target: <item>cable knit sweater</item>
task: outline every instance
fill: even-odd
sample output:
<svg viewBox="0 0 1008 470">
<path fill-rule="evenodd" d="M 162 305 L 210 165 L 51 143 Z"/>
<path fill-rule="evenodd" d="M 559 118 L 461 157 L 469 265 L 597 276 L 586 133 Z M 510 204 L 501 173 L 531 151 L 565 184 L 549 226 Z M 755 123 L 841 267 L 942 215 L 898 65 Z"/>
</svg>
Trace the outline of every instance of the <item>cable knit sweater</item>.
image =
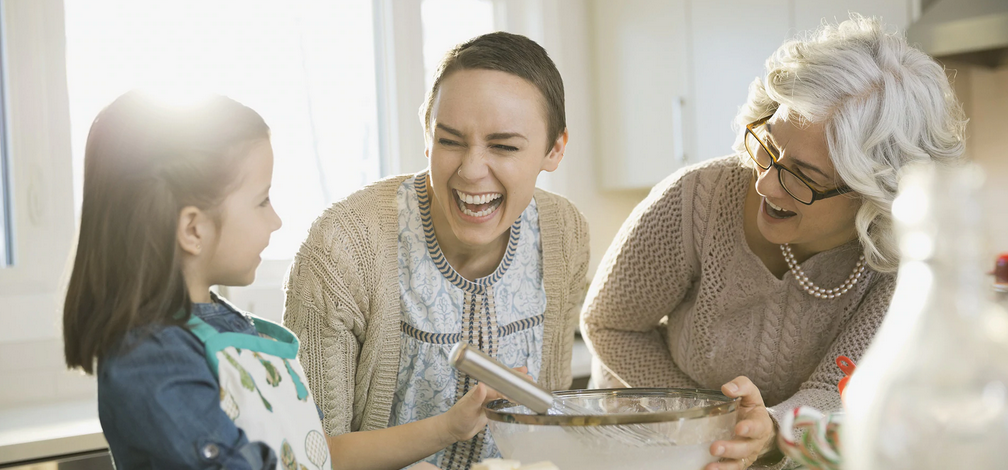
<svg viewBox="0 0 1008 470">
<path fill-rule="evenodd" d="M 388 425 L 399 367 L 401 306 L 398 273 L 398 210 L 396 192 L 402 182 L 414 175 L 402 175 L 381 180 L 334 204 L 316 220 L 295 258 L 285 285 L 286 298 L 283 322 L 302 341 L 299 356 L 313 394 L 324 414 L 323 424 L 328 434 L 337 435 L 353 431 L 380 429 Z M 583 294 L 589 257 L 588 226 L 582 214 L 563 197 L 538 189 L 533 193 L 538 209 L 542 249 L 543 281 L 547 299 L 544 324 L 540 385 L 553 390 L 568 388 L 571 382 L 571 357 L 578 310 Z"/>
<path fill-rule="evenodd" d="M 644 387 L 681 387 L 714 389 L 742 374 L 756 383 L 775 420 L 798 405 L 809 405 L 825 412 L 842 408 L 836 386 L 843 374 L 835 364 L 837 355 L 845 355 L 857 362 L 873 337 L 886 312 L 893 293 L 895 276 L 868 270 L 855 288 L 835 300 L 817 299 L 804 291 L 790 271 L 778 280 L 749 248 L 743 231 L 743 206 L 753 170 L 741 166 L 736 157 L 726 157 L 681 170 L 660 183 L 629 217 L 603 259 L 586 298 L 581 321 L 582 332 L 598 361 L 594 370 L 610 380 L 596 385 Z M 861 249 L 857 240 L 811 257 L 800 266 L 816 285 L 831 288 L 843 283 L 856 264 Z"/>
</svg>

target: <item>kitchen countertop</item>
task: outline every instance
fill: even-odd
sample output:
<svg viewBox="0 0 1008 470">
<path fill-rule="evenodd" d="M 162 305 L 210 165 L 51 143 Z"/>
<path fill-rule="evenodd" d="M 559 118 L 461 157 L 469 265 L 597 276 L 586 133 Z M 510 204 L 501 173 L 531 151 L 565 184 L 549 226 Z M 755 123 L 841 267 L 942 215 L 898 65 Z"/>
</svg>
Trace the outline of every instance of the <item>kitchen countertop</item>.
<svg viewBox="0 0 1008 470">
<path fill-rule="evenodd" d="M 96 400 L 84 400 L 22 407 L 0 411 L 0 466 L 18 462 L 47 458 L 70 454 L 106 449 L 107 444 L 104 438 L 98 416 Z"/>
</svg>

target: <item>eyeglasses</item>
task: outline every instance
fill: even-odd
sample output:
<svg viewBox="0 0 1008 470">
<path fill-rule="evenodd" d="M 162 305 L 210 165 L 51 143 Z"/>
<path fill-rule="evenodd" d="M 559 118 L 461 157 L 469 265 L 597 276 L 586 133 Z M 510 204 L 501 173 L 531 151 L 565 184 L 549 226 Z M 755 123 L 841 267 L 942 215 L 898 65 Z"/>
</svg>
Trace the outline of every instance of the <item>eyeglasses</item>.
<svg viewBox="0 0 1008 470">
<path fill-rule="evenodd" d="M 745 146 L 752 160 L 764 171 L 768 170 L 772 167 L 777 168 L 780 183 L 787 193 L 800 202 L 806 205 L 810 205 L 815 201 L 832 197 L 852 191 L 849 187 L 843 186 L 824 192 L 816 190 L 804 179 L 789 169 L 778 163 L 781 154 L 776 148 L 767 144 L 765 140 L 757 134 L 757 129 L 764 134 L 763 127 L 771 116 L 767 116 L 747 125 L 745 132 Z"/>
</svg>

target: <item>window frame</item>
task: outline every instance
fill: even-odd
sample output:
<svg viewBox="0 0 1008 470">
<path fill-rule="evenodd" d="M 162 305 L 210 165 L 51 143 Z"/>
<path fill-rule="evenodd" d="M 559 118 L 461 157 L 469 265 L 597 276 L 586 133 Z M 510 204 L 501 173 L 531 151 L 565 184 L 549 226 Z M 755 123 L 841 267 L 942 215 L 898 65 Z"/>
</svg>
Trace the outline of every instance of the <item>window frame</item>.
<svg viewBox="0 0 1008 470">
<path fill-rule="evenodd" d="M 0 344 L 58 338 L 65 283 L 68 278 L 76 225 L 74 208 L 69 106 L 66 79 L 64 17 L 63 0 L 34 0 L 30 1 L 1 1 L 4 38 L 5 98 L 8 176 L 14 238 L 13 253 L 16 264 L 0 269 L 0 320 L 8 327 L 0 331 Z"/>
<path fill-rule="evenodd" d="M 13 223 L 13 198 L 11 190 L 13 183 L 11 176 L 11 165 L 9 160 L 7 124 L 6 75 L 7 70 L 5 45 L 6 46 L 4 22 L 5 18 L 3 4 L 5 0 L 0 0 L 0 235 L 0 269 L 14 265 L 15 227 Z"/>
</svg>

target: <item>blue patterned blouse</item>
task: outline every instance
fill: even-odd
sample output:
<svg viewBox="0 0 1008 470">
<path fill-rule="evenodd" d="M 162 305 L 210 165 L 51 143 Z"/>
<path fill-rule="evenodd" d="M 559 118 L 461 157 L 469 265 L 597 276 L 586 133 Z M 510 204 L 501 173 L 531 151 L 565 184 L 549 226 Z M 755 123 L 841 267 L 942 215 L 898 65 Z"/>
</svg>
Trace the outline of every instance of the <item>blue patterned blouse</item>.
<svg viewBox="0 0 1008 470">
<path fill-rule="evenodd" d="M 446 412 L 458 399 L 475 386 L 475 380 L 454 370 L 448 363 L 448 353 L 456 343 L 464 341 L 477 346 L 509 367 L 527 366 L 529 373 L 537 380 L 541 369 L 543 334 L 542 324 L 547 301 L 542 278 L 542 258 L 537 208 L 534 199 L 513 224 L 508 247 L 498 269 L 488 276 L 470 282 L 458 274 L 445 259 L 435 237 L 427 188 L 427 171 L 403 182 L 397 193 L 399 236 L 399 278 L 402 310 L 400 363 L 396 390 L 391 409 L 390 426 L 421 420 Z M 473 464 L 487 458 L 499 457 L 499 452 L 489 433 L 485 429 L 469 441 L 456 443 L 424 460 L 446 470 L 467 469 Z"/>
</svg>

